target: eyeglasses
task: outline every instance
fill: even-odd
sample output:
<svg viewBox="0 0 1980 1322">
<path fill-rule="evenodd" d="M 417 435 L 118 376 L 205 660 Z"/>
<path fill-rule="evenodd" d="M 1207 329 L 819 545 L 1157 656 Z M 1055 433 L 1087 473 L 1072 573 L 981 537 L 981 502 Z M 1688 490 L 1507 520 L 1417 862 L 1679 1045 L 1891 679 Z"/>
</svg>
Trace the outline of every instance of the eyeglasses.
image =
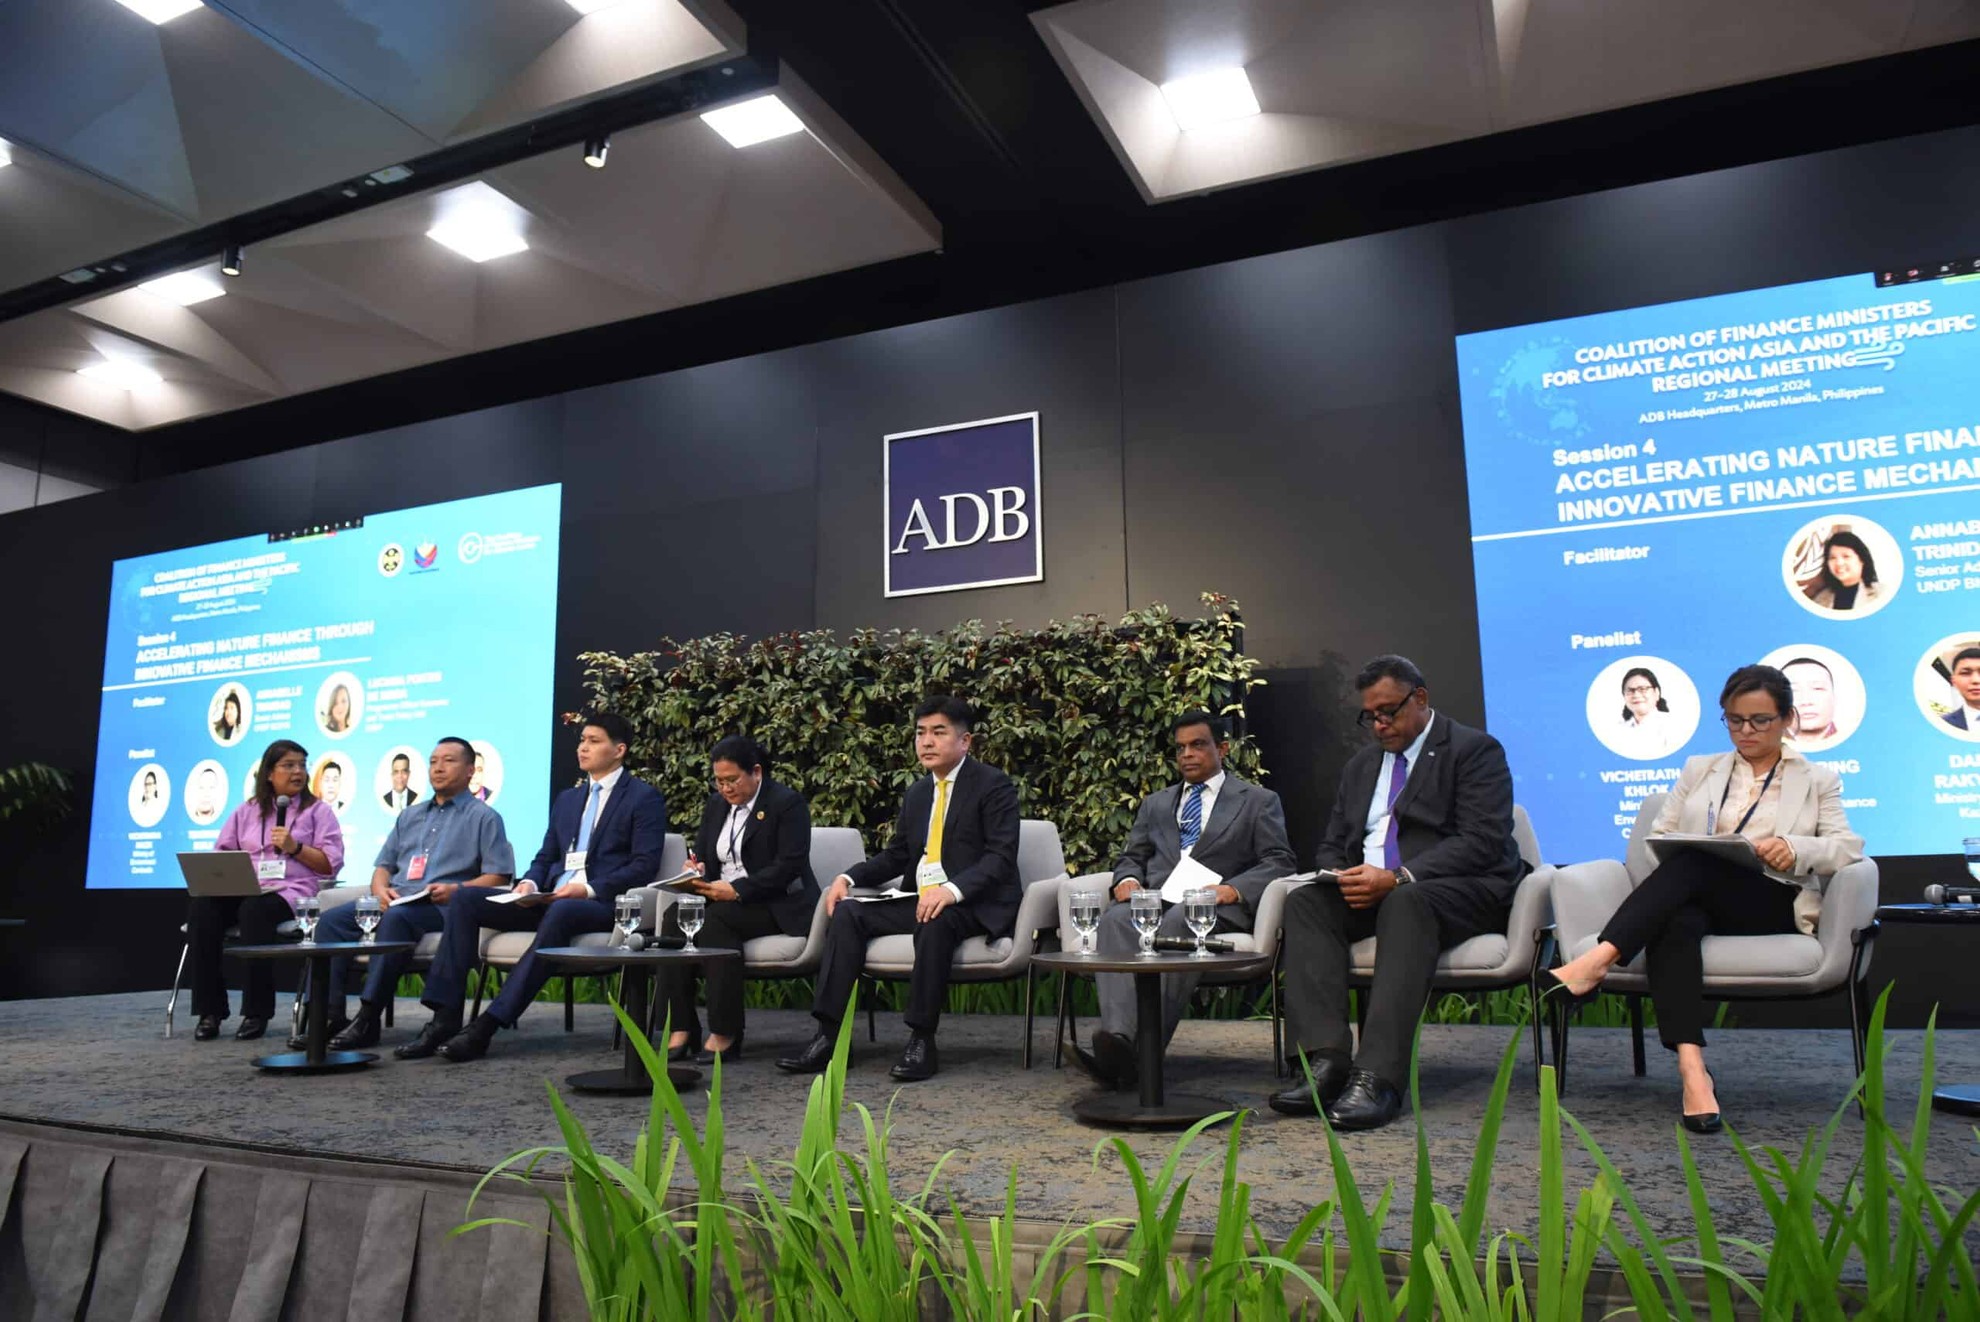
<svg viewBox="0 0 1980 1322">
<path fill-rule="evenodd" d="M 737 787 L 747 782 L 747 776 L 743 775 L 729 777 L 717 776 L 713 778 L 713 782 L 718 789 L 729 789 Z"/>
<path fill-rule="evenodd" d="M 1386 708 L 1379 708 L 1372 710 L 1364 709 L 1357 716 L 1357 724 L 1364 729 L 1377 725 L 1392 725 L 1415 698 L 1416 690 L 1412 690 L 1403 700 Z"/>
<path fill-rule="evenodd" d="M 286 759 L 275 764 L 272 770 L 281 771 L 302 771 L 306 769 L 306 762 L 298 760 Z"/>
<path fill-rule="evenodd" d="M 1626 696 L 1634 696 L 1645 695 L 1656 691 L 1656 686 L 1648 684 L 1635 684 L 1624 687 L 1623 692 Z"/>
<path fill-rule="evenodd" d="M 1746 717 L 1724 712 L 1721 719 L 1729 731 L 1736 733 L 1742 730 L 1750 730 L 1756 733 L 1763 733 L 1784 718 L 1773 714 Z"/>
</svg>

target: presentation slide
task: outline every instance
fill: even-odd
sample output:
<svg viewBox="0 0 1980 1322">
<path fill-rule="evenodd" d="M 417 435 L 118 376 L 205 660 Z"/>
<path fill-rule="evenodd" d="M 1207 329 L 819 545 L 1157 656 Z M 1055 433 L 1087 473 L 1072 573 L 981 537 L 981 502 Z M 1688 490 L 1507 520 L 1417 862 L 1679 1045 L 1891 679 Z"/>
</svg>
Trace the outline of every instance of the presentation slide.
<svg viewBox="0 0 1980 1322">
<path fill-rule="evenodd" d="M 1686 757 L 1730 749 L 1716 698 L 1737 666 L 1760 661 L 1783 669 L 1795 689 L 1794 743 L 1811 759 L 1840 773 L 1850 821 L 1875 855 L 1959 853 L 1963 837 L 1980 835 L 1980 658 L 1960 654 L 1980 645 L 1980 276 L 1912 280 L 1907 272 L 1872 273 L 1462 336 L 1457 343 L 1488 726 L 1505 745 L 1523 802 L 1551 861 L 1617 856 L 1644 797 L 1671 789 Z"/>
<path fill-rule="evenodd" d="M 426 797 L 428 756 L 440 736 L 467 737 L 478 751 L 471 791 L 501 811 L 519 856 L 533 854 L 547 822 L 561 488 L 550 485 L 365 517 L 359 527 L 281 532 L 118 561 L 113 568 L 86 885 L 91 888 L 182 888 L 177 853 L 212 848 L 229 811 L 252 795 L 259 758 L 272 740 L 291 739 L 308 750 L 311 791 L 336 809 L 346 843 L 342 881 L 368 881 L 376 854 L 400 807 Z"/>
</svg>

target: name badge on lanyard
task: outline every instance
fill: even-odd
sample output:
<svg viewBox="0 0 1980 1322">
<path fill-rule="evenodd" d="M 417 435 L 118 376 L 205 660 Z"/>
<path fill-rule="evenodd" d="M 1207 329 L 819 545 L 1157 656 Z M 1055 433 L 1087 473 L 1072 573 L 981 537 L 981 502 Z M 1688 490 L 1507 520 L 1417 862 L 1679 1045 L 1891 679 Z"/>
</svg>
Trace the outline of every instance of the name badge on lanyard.
<svg viewBox="0 0 1980 1322">
<path fill-rule="evenodd" d="M 286 875 L 286 860 L 279 858 L 268 860 L 264 860 L 257 863 L 257 877 L 261 882 L 281 881 Z"/>
<path fill-rule="evenodd" d="M 585 868 L 588 851 L 574 849 L 566 852 L 563 865 L 565 873 L 575 873 L 582 872 Z"/>
<path fill-rule="evenodd" d="M 938 862 L 925 862 L 918 865 L 916 872 L 916 884 L 918 892 L 924 892 L 932 888 L 945 885 L 948 879 L 944 867 Z"/>
<path fill-rule="evenodd" d="M 423 880 L 427 866 L 427 855 L 422 853 L 412 857 L 408 864 L 407 871 L 408 879 L 414 881 Z"/>
</svg>

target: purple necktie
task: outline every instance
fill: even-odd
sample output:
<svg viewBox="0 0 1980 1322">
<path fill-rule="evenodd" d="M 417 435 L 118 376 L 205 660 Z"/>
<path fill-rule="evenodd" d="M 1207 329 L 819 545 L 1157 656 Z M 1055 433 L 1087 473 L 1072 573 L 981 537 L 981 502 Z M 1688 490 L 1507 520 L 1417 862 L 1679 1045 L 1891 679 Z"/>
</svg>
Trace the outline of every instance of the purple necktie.
<svg viewBox="0 0 1980 1322">
<path fill-rule="evenodd" d="M 1400 867 L 1401 861 L 1398 838 L 1398 824 L 1394 809 L 1406 781 L 1408 763 L 1405 753 L 1398 752 L 1388 792 L 1387 803 L 1389 811 L 1386 834 L 1384 840 L 1384 868 L 1393 871 Z"/>
</svg>

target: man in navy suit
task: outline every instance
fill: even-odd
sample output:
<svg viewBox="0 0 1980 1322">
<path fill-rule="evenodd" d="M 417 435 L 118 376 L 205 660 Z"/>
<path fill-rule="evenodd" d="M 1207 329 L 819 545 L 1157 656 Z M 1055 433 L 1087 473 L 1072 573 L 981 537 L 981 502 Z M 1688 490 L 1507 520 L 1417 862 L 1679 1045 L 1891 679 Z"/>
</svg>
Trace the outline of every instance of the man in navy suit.
<svg viewBox="0 0 1980 1322">
<path fill-rule="evenodd" d="M 1980 646 L 1969 646 L 1960 650 L 1953 659 L 1949 679 L 1962 704 L 1953 710 L 1943 714 L 1942 718 L 1950 727 L 1963 731 L 1980 733 L 1980 702 Z"/>
<path fill-rule="evenodd" d="M 656 878 L 668 825 L 664 797 L 623 767 L 631 734 L 624 720 L 611 712 L 586 716 L 576 756 L 586 779 L 556 797 L 542 847 L 514 889 L 532 897 L 516 903 L 496 903 L 497 892 L 457 892 L 447 911 L 442 943 L 428 974 L 422 1000 L 435 1014 L 416 1040 L 396 1050 L 401 1059 L 438 1054 L 453 1062 L 473 1061 L 484 1055 L 498 1027 L 512 1028 L 551 974 L 535 956 L 538 948 L 568 946 L 579 934 L 611 930 L 615 899 L 629 888 L 651 884 Z M 536 931 L 536 938 L 486 1010 L 461 1027 L 467 975 L 479 958 L 479 933 L 483 927 L 504 931 Z"/>
<path fill-rule="evenodd" d="M 915 951 L 906 1022 L 912 1037 L 890 1075 L 898 1081 L 921 1081 L 938 1071 L 934 1039 L 956 950 L 971 935 L 995 939 L 1012 933 L 1021 895 L 1016 863 L 1019 829 L 1017 789 L 1004 773 L 968 757 L 973 720 L 969 705 L 955 696 L 927 698 L 915 711 L 916 756 L 928 774 L 909 786 L 888 847 L 834 879 L 823 898 L 829 920 L 812 1010 L 820 1031 L 799 1054 L 777 1060 L 778 1068 L 796 1073 L 821 1071 L 829 1062 L 872 938 L 912 933 Z M 853 887 L 885 889 L 896 897 L 865 902 L 846 898 Z"/>
</svg>

